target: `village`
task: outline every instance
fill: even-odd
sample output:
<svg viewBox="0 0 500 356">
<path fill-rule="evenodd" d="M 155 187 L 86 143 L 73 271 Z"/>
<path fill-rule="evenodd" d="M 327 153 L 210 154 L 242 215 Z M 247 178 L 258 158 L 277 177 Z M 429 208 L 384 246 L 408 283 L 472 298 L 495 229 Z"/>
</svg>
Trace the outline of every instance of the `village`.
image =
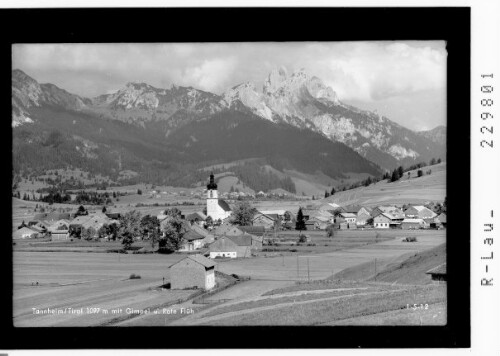
<svg viewBox="0 0 500 356">
<path fill-rule="evenodd" d="M 404 264 L 403 257 L 429 259 L 421 268 L 419 284 L 426 288 L 434 285 L 441 290 L 446 279 L 446 264 L 444 249 L 446 225 L 446 199 L 426 204 L 339 204 L 327 199 L 318 201 L 298 200 L 281 206 L 264 203 L 257 208 L 247 200 L 225 200 L 220 197 L 216 181 L 212 173 L 204 190 L 205 204 L 184 206 L 161 208 L 158 214 L 144 213 L 133 209 L 117 211 L 80 206 L 70 211 L 40 212 L 25 220 L 13 231 L 15 256 L 22 258 L 52 260 L 47 267 L 52 271 L 70 270 L 69 262 L 82 271 L 83 285 L 88 285 L 89 298 L 104 286 L 95 287 L 110 272 L 114 277 L 122 268 L 132 271 L 126 283 L 136 283 L 130 295 L 145 299 L 138 304 L 150 310 L 150 290 L 168 294 L 155 294 L 156 305 L 167 307 L 192 308 L 197 311 L 251 299 L 257 301 L 278 288 L 292 288 L 296 282 L 310 290 L 313 285 L 326 293 L 325 288 L 357 289 L 350 283 L 366 283 L 392 267 L 395 262 Z M 89 325 L 109 324 L 156 325 L 153 314 L 115 315 L 111 322 L 106 314 L 88 320 Z M 55 275 L 48 274 L 38 275 L 23 270 L 19 278 L 21 297 L 27 287 L 45 289 L 54 284 Z M 56 285 L 61 285 L 80 299 L 83 292 L 61 282 L 59 277 Z M 60 325 L 50 315 L 38 318 L 42 325 Z M 33 317 L 21 312 L 18 322 L 33 323 Z M 19 298 L 16 302 L 41 301 L 31 294 Z M 195 312 L 181 319 L 188 322 L 205 314 Z M 50 309 L 57 298 L 54 293 L 44 304 Z M 441 292 L 438 313 L 442 313 L 445 307 Z M 113 271 L 93 270 L 103 263 Z M 71 316 L 71 322 L 63 321 L 61 325 L 75 325 L 78 321 Z M 306 292 L 307 297 L 319 297 L 322 292 Z M 178 313 L 172 320 L 174 326 L 181 321 Z M 254 285 L 255 292 L 248 294 L 249 285 Z M 147 292 L 139 284 L 148 282 Z M 112 254 L 118 255 L 118 263 L 113 262 Z M 86 273 L 90 267 L 92 278 Z M 353 253 L 356 258 L 345 258 Z M 129 305 L 122 304 L 124 311 Z M 415 282 L 406 278 L 408 284 Z M 332 286 L 333 281 L 341 285 Z"/>
</svg>

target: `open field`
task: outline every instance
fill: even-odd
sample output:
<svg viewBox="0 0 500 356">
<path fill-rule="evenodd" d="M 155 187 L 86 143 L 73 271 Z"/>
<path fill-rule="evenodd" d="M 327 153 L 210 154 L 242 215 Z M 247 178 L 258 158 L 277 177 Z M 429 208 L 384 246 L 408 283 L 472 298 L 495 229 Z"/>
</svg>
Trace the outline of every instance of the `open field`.
<svg viewBox="0 0 500 356">
<path fill-rule="evenodd" d="M 421 204 L 427 201 L 437 201 L 442 202 L 446 194 L 446 163 L 439 164 L 422 168 L 424 174 L 428 169 L 432 170 L 431 175 L 425 175 L 421 177 L 417 177 L 417 170 L 411 171 L 409 179 L 406 172 L 399 181 L 389 183 L 386 181 L 381 181 L 366 187 L 361 187 L 351 190 L 341 192 L 337 192 L 334 196 L 313 202 L 315 204 L 323 204 L 327 202 L 333 202 L 342 205 L 357 204 L 369 206 L 375 206 L 385 204 Z"/>
<path fill-rule="evenodd" d="M 182 254 L 163 255 L 155 254 L 140 255 L 136 254 L 49 252 L 34 252 L 14 251 L 14 322 L 16 326 L 39 326 L 62 325 L 69 326 L 98 325 L 110 322 L 117 315 L 95 314 L 34 315 L 31 308 L 80 308 L 93 307 L 105 309 L 128 308 L 141 309 L 171 303 L 188 296 L 191 291 L 155 290 L 164 282 L 169 280 L 168 266 L 182 258 Z M 218 263 L 216 269 L 224 273 L 251 276 L 251 280 L 236 285 L 208 298 L 216 304 L 224 299 L 223 307 L 228 302 L 249 302 L 272 290 L 294 285 L 296 281 L 325 279 L 344 269 L 371 261 L 375 258 L 395 261 L 402 255 L 428 249 L 445 242 L 445 231 L 418 231 L 418 241 L 414 243 L 404 243 L 397 239 L 325 253 L 310 253 L 301 255 L 230 260 Z M 166 325 L 165 316 L 140 315 L 122 323 L 129 325 Z M 171 322 L 189 325 L 205 322 L 192 319 L 193 315 L 177 316 Z M 212 305 L 194 305 L 187 302 L 174 307 L 191 307 L 195 310 L 210 310 Z M 340 297 L 332 295 L 322 296 L 327 305 L 332 298 Z M 140 275 L 142 279 L 128 280 L 131 273 Z M 318 300 L 303 300 L 308 303 L 324 304 Z M 352 239 L 356 239 L 357 231 L 350 231 Z M 260 319 L 245 319 L 250 324 Z M 348 298 L 361 298 L 358 294 Z M 286 298 L 282 305 L 289 305 Z M 30 285 L 39 282 L 38 286 Z M 373 289 L 373 293 L 381 291 Z"/>
</svg>

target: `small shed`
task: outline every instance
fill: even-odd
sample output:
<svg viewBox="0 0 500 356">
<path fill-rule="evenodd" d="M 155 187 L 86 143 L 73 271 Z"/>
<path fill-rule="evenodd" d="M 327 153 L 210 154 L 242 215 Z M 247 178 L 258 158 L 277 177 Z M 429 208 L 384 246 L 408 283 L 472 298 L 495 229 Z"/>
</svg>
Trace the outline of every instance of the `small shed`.
<svg viewBox="0 0 500 356">
<path fill-rule="evenodd" d="M 170 277 L 171 289 L 188 289 L 197 288 L 209 290 L 215 287 L 215 269 L 216 263 L 205 257 L 199 254 L 191 255 L 175 263 L 169 267 L 170 271 Z"/>
<path fill-rule="evenodd" d="M 426 272 L 426 274 L 430 274 L 433 281 L 437 281 L 439 282 L 448 280 L 447 279 L 446 266 L 446 262 Z"/>
</svg>

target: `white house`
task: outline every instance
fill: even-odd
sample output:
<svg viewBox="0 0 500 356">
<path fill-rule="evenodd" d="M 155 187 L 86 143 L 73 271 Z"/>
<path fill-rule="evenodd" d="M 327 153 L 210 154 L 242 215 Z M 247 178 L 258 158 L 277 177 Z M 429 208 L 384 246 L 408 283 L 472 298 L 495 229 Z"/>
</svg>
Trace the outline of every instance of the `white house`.
<svg viewBox="0 0 500 356">
<path fill-rule="evenodd" d="M 391 216 L 385 213 L 384 213 L 377 215 L 373 220 L 373 222 L 374 228 L 389 228 L 390 226 L 391 220 L 392 222 Z"/>
<path fill-rule="evenodd" d="M 227 218 L 231 215 L 231 209 L 228 203 L 222 199 L 218 198 L 217 184 L 215 184 L 214 177 L 213 173 L 210 176 L 210 181 L 207 187 L 207 216 L 211 217 L 213 221 L 219 220 L 223 220 Z"/>
</svg>

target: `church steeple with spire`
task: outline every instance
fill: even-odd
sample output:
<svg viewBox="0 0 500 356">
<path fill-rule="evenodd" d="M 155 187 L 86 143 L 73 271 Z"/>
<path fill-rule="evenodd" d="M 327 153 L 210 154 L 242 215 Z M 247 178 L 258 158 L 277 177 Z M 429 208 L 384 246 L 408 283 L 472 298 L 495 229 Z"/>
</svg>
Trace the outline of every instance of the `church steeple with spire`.
<svg viewBox="0 0 500 356">
<path fill-rule="evenodd" d="M 223 200 L 218 198 L 218 194 L 217 185 L 215 182 L 214 174 L 211 172 L 209 182 L 207 185 L 207 216 L 209 216 L 214 220 L 218 220 L 218 219 L 222 220 L 226 218 L 231 215 L 231 210 L 228 204 Z"/>
<path fill-rule="evenodd" d="M 207 186 L 207 190 L 217 190 L 217 184 L 215 182 L 214 175 L 212 172 L 210 175 L 210 180 L 208 185 Z"/>
</svg>

